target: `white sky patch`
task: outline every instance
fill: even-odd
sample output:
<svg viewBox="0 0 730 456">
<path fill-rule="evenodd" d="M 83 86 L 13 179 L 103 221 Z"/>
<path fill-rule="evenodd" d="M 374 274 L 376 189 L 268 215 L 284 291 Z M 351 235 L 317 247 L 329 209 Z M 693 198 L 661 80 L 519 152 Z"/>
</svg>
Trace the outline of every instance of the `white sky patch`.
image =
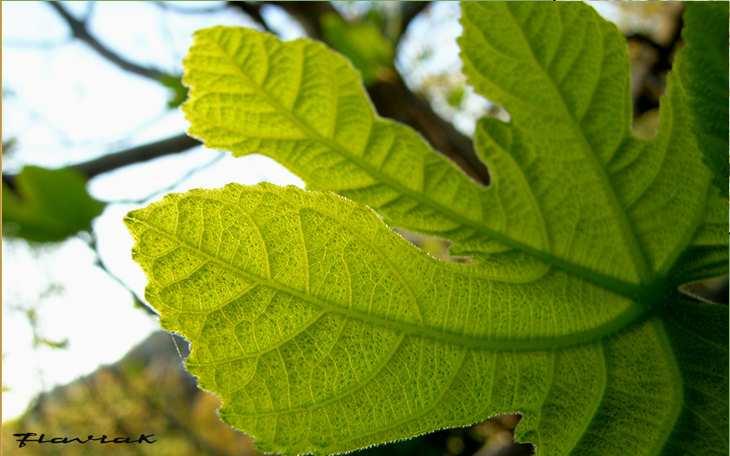
<svg viewBox="0 0 730 456">
<path fill-rule="evenodd" d="M 166 109 L 168 93 L 160 84 L 119 70 L 82 43 L 68 39 L 66 27 L 49 7 L 39 2 L 3 3 L 3 87 L 12 91 L 3 102 L 4 139 L 15 137 L 18 149 L 4 159 L 4 169 L 17 172 L 26 162 L 55 168 L 124 148 L 184 132 L 186 123 L 180 112 Z M 3 244 L 3 387 L 2 415 L 4 421 L 19 416 L 38 393 L 91 372 L 100 365 L 117 361 L 134 345 L 159 328 L 158 320 L 133 307 L 131 294 L 96 266 L 93 252 L 81 239 L 73 238 L 54 246 L 36 248 L 22 241 L 6 240 Z M 219 14 L 179 15 L 142 2 L 99 3 L 95 9 L 90 29 L 114 50 L 140 63 L 180 73 L 180 59 L 189 45 L 193 30 L 214 24 L 251 25 L 244 16 L 233 11 Z M 105 201 L 140 199 L 175 182 L 191 169 L 207 163 L 221 153 L 201 148 L 124 168 L 91 180 L 89 188 L 93 196 Z M 141 296 L 147 280 L 131 258 L 132 241 L 121 220 L 136 205 L 110 204 L 94 223 L 100 253 L 106 265 Z M 260 155 L 241 158 L 226 157 L 183 182 L 175 191 L 198 187 L 213 188 L 232 182 L 254 184 L 263 181 L 301 186 L 303 182 L 273 161 Z M 58 341 L 68 339 L 68 349 L 33 348 L 31 327 L 24 313 L 30 307 L 38 312 L 38 331 L 43 337 Z M 57 294 L 41 297 L 52 283 L 63 287 Z M 66 4 L 78 15 L 86 10 L 81 3 Z M 286 27 L 285 18 L 278 17 L 279 26 Z M 183 7 L 201 7 L 184 1 Z"/>
</svg>

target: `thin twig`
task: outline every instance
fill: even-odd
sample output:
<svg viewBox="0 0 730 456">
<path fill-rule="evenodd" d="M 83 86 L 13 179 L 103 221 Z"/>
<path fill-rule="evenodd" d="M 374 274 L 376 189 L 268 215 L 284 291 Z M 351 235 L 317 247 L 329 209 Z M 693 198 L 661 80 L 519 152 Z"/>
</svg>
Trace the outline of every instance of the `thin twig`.
<svg viewBox="0 0 730 456">
<path fill-rule="evenodd" d="M 73 36 L 87 44 L 94 50 L 109 61 L 125 71 L 150 79 L 158 80 L 171 75 L 159 69 L 142 65 L 127 59 L 104 44 L 89 31 L 86 20 L 80 20 L 75 17 L 58 1 L 50 1 L 46 3 L 56 11 L 58 15 L 62 18 L 69 28 Z"/>
<path fill-rule="evenodd" d="M 170 184 L 151 193 L 139 199 L 128 199 L 107 201 L 108 204 L 131 205 L 141 205 L 164 194 L 168 193 L 173 190 L 182 183 L 199 172 L 204 170 L 212 166 L 226 156 L 222 153 L 220 153 L 211 160 L 189 170 L 179 178 Z"/>
<path fill-rule="evenodd" d="M 177 135 L 157 141 L 133 147 L 109 154 L 90 160 L 68 166 L 79 172 L 88 179 L 117 169 L 122 167 L 181 152 L 200 145 L 202 143 L 182 133 Z M 2 177 L 4 184 L 15 190 L 15 175 L 3 173 Z"/>
<path fill-rule="evenodd" d="M 158 313 L 140 296 L 118 276 L 112 272 L 103 260 L 101 255 L 98 249 L 97 236 L 92 230 L 90 239 L 84 239 L 81 237 L 78 238 L 86 242 L 89 247 L 95 254 L 95 265 L 108 275 L 112 279 L 128 291 L 145 312 L 153 316 L 158 316 Z"/>
</svg>

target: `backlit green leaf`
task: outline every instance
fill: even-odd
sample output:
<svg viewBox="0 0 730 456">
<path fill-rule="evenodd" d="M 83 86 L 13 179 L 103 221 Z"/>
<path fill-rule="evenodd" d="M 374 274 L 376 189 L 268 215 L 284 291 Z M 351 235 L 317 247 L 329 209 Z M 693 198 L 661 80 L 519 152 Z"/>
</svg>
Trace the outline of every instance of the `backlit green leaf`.
<svg viewBox="0 0 730 456">
<path fill-rule="evenodd" d="M 671 323 L 652 315 L 616 336 L 608 337 L 617 330 L 602 314 L 620 302 L 593 301 L 594 287 L 576 279 L 563 285 L 562 293 L 548 292 L 538 283 L 519 284 L 481 279 L 479 268 L 441 262 L 425 255 L 388 229 L 372 211 L 334 195 L 263 185 L 250 188 L 232 184 L 221 190 L 198 190 L 170 196 L 148 208 L 130 213 L 126 222 L 137 240 L 134 255 L 150 279 L 146 297 L 161 313 L 163 327 L 191 339 L 193 349 L 186 365 L 204 387 L 223 397 L 222 417 L 230 424 L 255 436 L 260 449 L 290 453 L 339 452 L 448 427 L 474 423 L 497 413 L 520 412 L 525 415 L 519 432 L 546 454 L 563 454 L 575 446 L 580 454 L 622 454 L 620 448 L 642 455 L 665 445 L 697 444 L 706 439 L 718 449 L 723 442 L 703 430 L 675 441 L 667 441 L 679 416 L 698 429 L 704 419 L 719 420 L 713 429 L 723 430 L 722 396 L 727 386 L 711 377 L 727 375 L 726 352 L 721 352 L 726 335 L 727 306 L 682 304 L 675 295 L 658 304 Z M 687 351 L 686 382 L 691 401 L 685 402 L 671 344 Z M 690 312 L 708 318 L 687 329 L 671 325 L 685 325 L 681 316 Z"/>
<path fill-rule="evenodd" d="M 376 116 L 353 66 L 323 45 L 305 39 L 284 43 L 270 35 L 246 29 L 219 27 L 198 31 L 185 63 L 184 82 L 191 90 L 184 108 L 193 134 L 209 145 L 241 155 L 259 152 L 273 157 L 301 176 L 310 189 L 335 191 L 341 195 L 265 185 L 194 191 L 170 196 L 128 216 L 127 223 L 136 240 L 134 255 L 149 277 L 147 299 L 160 312 L 163 326 L 190 339 L 193 349 L 186 365 L 204 387 L 221 395 L 223 420 L 255 436 L 261 449 L 287 453 L 334 453 L 408 437 L 447 427 L 467 425 L 500 413 L 521 412 L 518 438 L 535 443 L 539 455 L 725 454 L 728 436 L 727 306 L 690 302 L 676 291 L 682 280 L 706 277 L 727 268 L 727 200 L 711 187 L 712 174 L 704 164 L 690 84 L 672 75 L 662 102 L 659 133 L 653 140 L 632 139 L 626 44 L 617 30 L 584 4 L 474 2 L 462 4 L 462 57 L 469 82 L 483 95 L 507 108 L 510 123 L 484 118 L 477 127 L 474 147 L 490 168 L 490 186 L 479 186 L 430 148 L 412 129 Z M 451 239 L 453 253 L 472 256 L 466 265 L 436 260 L 402 240 L 366 204 L 390 224 Z M 677 74 L 694 60 L 679 56 Z"/>
</svg>

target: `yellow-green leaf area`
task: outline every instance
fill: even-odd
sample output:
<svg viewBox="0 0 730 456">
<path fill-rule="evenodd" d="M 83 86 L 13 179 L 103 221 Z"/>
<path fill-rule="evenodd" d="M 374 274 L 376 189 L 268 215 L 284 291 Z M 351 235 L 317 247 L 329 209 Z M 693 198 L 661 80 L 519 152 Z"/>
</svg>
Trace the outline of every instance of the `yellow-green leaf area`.
<svg viewBox="0 0 730 456">
<path fill-rule="evenodd" d="M 522 413 L 517 438 L 536 444 L 538 455 L 590 455 L 723 454 L 728 442 L 727 306 L 697 302 L 681 296 L 676 288 L 684 281 L 727 271 L 727 198 L 712 188 L 712 173 L 705 164 L 695 106 L 697 84 L 676 76 L 701 59 L 678 56 L 661 105 L 659 134 L 649 141 L 632 137 L 626 43 L 618 31 L 584 4 L 476 2 L 463 4 L 460 46 L 466 75 L 475 89 L 510 112 L 510 123 L 482 118 L 475 134 L 475 149 L 490 168 L 490 186 L 479 186 L 432 149 L 415 131 L 375 114 L 356 71 L 346 59 L 310 39 L 282 42 L 271 35 L 242 28 L 216 27 L 199 31 L 185 60 L 184 82 L 190 89 L 184 109 L 193 136 L 238 155 L 262 152 L 301 175 L 310 190 L 231 184 L 222 189 L 178 193 L 128 215 L 126 221 L 136 241 L 133 254 L 149 277 L 146 298 L 160 312 L 162 325 L 192 341 L 186 367 L 223 400 L 222 419 L 255 437 L 260 449 L 284 453 L 339 453 L 446 428 L 471 424 L 501 413 Z M 414 247 L 391 230 L 392 225 L 452 239 L 452 252 L 472 257 L 465 265 L 437 260 Z M 688 48 L 699 52 L 691 31 L 685 31 Z"/>
<path fill-rule="evenodd" d="M 441 262 L 424 254 L 388 229 L 371 210 L 335 195 L 264 185 L 249 187 L 232 184 L 220 190 L 198 190 L 169 196 L 160 202 L 129 214 L 126 221 L 136 240 L 134 256 L 151 279 L 145 296 L 160 312 L 163 326 L 190 339 L 193 348 L 186 365 L 204 387 L 223 397 L 222 418 L 255 437 L 261 449 L 290 453 L 334 453 L 403 438 L 445 427 L 471 424 L 498 413 L 519 411 L 525 415 L 520 432 L 547 452 L 586 441 L 589 448 L 608 431 L 620 434 L 625 428 L 600 423 L 620 409 L 632 426 L 640 426 L 645 436 L 635 442 L 637 450 L 648 444 L 663 445 L 681 408 L 678 375 L 663 324 L 653 316 L 618 336 L 611 337 L 620 326 L 604 325 L 597 313 L 604 303 L 600 300 L 595 312 L 580 312 L 580 300 L 571 306 L 566 294 L 543 293 L 539 286 L 498 282 L 479 278 L 480 268 Z M 551 313 L 545 305 L 552 294 L 563 298 Z M 690 332 L 687 338 L 702 346 L 706 335 Z M 725 306 L 708 305 L 711 312 L 726 313 Z M 586 290 L 592 286 L 573 281 L 574 288 Z M 648 412 L 658 418 L 649 425 L 644 419 Z M 596 325 L 588 329 L 567 329 L 583 327 L 588 321 Z M 607 390 L 615 402 L 604 403 Z M 551 335 L 536 336 L 549 328 Z"/>
</svg>

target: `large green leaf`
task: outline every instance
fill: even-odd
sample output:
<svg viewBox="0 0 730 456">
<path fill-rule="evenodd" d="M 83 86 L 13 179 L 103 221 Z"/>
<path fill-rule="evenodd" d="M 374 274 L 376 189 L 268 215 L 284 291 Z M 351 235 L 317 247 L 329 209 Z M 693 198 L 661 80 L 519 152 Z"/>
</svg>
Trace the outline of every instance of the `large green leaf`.
<svg viewBox="0 0 730 456">
<path fill-rule="evenodd" d="M 88 194 L 84 177 L 72 169 L 49 169 L 33 166 L 25 166 L 15 179 L 16 190 L 12 190 L 3 183 L 2 193 L 3 231 L 6 236 L 18 237 L 37 242 L 54 242 L 63 240 L 80 231 L 90 229 L 91 221 L 103 211 L 104 204 L 96 200 Z"/>
<path fill-rule="evenodd" d="M 476 150 L 490 166 L 491 186 L 478 186 L 429 147 L 413 130 L 376 116 L 350 63 L 321 45 L 304 39 L 283 44 L 271 35 L 244 29 L 218 27 L 198 32 L 185 62 L 184 82 L 190 87 L 190 100 L 183 106 L 194 136 L 239 155 L 260 152 L 274 157 L 304 178 L 310 188 L 335 191 L 359 203 L 330 194 L 264 185 L 176 194 L 128 216 L 127 222 L 137 242 L 133 253 L 150 278 L 146 297 L 160 312 L 163 326 L 190 339 L 193 349 L 186 366 L 223 399 L 222 418 L 256 437 L 261 449 L 285 452 L 340 452 L 453 426 L 471 424 L 498 413 L 521 412 L 520 438 L 537 444 L 538 454 L 723 454 L 727 446 L 727 307 L 687 301 L 675 291 L 681 280 L 722 272 L 721 259 L 727 263 L 727 201 L 711 188 L 712 174 L 703 163 L 694 111 L 689 107 L 692 87 L 673 75 L 662 103 L 660 133 L 650 142 L 631 138 L 627 59 L 622 36 L 585 5 L 483 2 L 463 4 L 461 49 L 466 73 L 477 90 L 509 111 L 511 123 L 483 119 L 476 132 Z M 396 235 L 361 202 L 373 208 L 392 224 L 453 239 L 452 252 L 472 254 L 469 265 L 435 261 Z M 680 57 L 676 67 L 692 64 Z"/>
<path fill-rule="evenodd" d="M 236 156 L 256 152 L 271 156 L 300 175 L 311 189 L 332 190 L 377 209 L 391 224 L 413 230 L 441 235 L 457 242 L 453 250 L 459 253 L 476 250 L 499 253 L 505 265 L 490 272 L 517 281 L 519 274 L 528 278 L 545 272 L 544 264 L 558 264 L 581 275 L 591 275 L 595 280 L 618 281 L 607 276 L 610 271 L 621 281 L 636 278 L 636 271 L 622 263 L 598 260 L 595 250 L 617 257 L 628 256 L 628 250 L 605 243 L 593 246 L 590 253 L 584 245 L 577 255 L 567 251 L 565 245 L 551 250 L 538 207 L 526 196 L 514 201 L 513 189 L 498 187 L 490 191 L 471 180 L 444 157 L 431 149 L 424 139 L 409 127 L 378 117 L 368 98 L 357 73 L 349 62 L 320 43 L 308 40 L 299 40 L 283 43 L 271 35 L 244 28 L 216 27 L 198 31 L 185 61 L 184 83 L 190 87 L 190 99 L 182 106 L 191 125 L 189 133 L 212 147 L 231 150 Z M 527 267 L 524 250 L 544 261 Z M 519 170 L 507 169 L 502 172 L 519 177 Z"/>
<path fill-rule="evenodd" d="M 290 453 L 339 452 L 452 426 L 467 425 L 498 413 L 519 412 L 525 416 L 520 429 L 524 439 L 536 443 L 541 454 L 563 454 L 574 448 L 578 454 L 653 454 L 663 447 L 686 445 L 712 452 L 726 444 L 727 306 L 682 303 L 674 294 L 663 298 L 654 314 L 636 322 L 619 335 L 608 336 L 617 329 L 601 327 L 609 302 L 592 303 L 592 286 L 578 280 L 565 284 L 562 293 L 544 293 L 540 285 L 481 280 L 479 268 L 436 261 L 397 236 L 370 210 L 335 195 L 265 185 L 246 187 L 232 184 L 221 190 L 197 190 L 172 196 L 128 216 L 127 223 L 137 241 L 133 255 L 151 279 L 145 297 L 159 310 L 164 328 L 182 334 L 193 343 L 186 367 L 199 378 L 200 385 L 222 396 L 222 419 L 256 437 L 260 449 Z M 563 309 L 546 304 L 556 297 L 563 300 Z M 595 342 L 577 345 L 588 336 Z"/>
</svg>

